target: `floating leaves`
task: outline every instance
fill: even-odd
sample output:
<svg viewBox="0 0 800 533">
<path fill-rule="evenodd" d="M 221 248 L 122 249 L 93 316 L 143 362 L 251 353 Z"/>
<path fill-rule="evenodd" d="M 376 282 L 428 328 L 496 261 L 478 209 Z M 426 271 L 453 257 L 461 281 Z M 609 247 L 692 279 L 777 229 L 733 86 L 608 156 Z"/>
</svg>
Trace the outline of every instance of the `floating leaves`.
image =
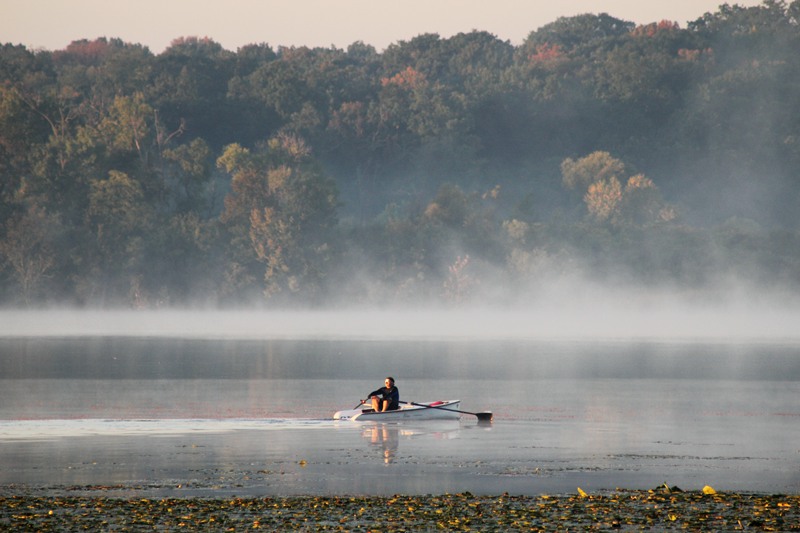
<svg viewBox="0 0 800 533">
<path fill-rule="evenodd" d="M 573 530 L 592 531 L 623 530 L 694 531 L 719 530 L 800 531 L 800 495 L 774 495 L 706 492 L 706 490 L 685 492 L 666 485 L 650 491 L 599 491 L 590 496 L 580 489 L 575 495 L 521 496 L 475 496 L 469 493 L 431 496 L 355 497 L 213 498 L 128 499 L 93 497 L 44 497 L 24 496 L 0 497 L 0 530 L 27 531 L 98 530 L 128 531 L 159 530 L 245 531 L 253 529 L 299 531 L 394 531 L 439 530 L 446 531 Z"/>
</svg>

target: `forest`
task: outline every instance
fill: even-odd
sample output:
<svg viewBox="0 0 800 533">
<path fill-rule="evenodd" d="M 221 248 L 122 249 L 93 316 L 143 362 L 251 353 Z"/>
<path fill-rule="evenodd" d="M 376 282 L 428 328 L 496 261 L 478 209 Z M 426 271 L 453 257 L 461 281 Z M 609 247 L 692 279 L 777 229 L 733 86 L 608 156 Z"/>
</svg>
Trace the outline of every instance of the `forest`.
<svg viewBox="0 0 800 533">
<path fill-rule="evenodd" d="M 800 280 L 800 1 L 767 0 L 752 8 L 725 4 L 682 27 L 671 20 L 638 25 L 604 13 L 561 18 L 532 31 L 518 47 L 479 29 L 447 38 L 428 33 L 392 44 L 382 51 L 358 41 L 344 49 L 273 46 L 258 42 L 231 52 L 207 37 L 177 37 L 162 54 L 112 37 L 75 41 L 62 50 L 32 50 L 16 44 L 0 44 L 0 307 L 54 306 L 151 309 L 170 307 L 250 308 L 362 306 L 523 306 L 564 290 L 586 286 L 665 291 L 703 302 L 748 286 L 761 294 L 796 295 Z"/>
</svg>

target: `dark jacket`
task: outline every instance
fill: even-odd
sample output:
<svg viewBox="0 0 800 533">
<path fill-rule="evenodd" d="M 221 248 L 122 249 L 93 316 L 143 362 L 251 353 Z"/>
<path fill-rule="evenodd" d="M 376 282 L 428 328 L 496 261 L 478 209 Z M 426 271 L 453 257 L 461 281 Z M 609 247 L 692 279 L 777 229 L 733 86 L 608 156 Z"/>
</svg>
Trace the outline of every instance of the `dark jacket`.
<svg viewBox="0 0 800 533">
<path fill-rule="evenodd" d="M 388 410 L 394 410 L 399 409 L 399 392 L 398 387 L 394 386 L 390 389 L 384 386 L 370 393 L 367 397 L 379 396 L 383 400 L 388 400 L 389 402 Z"/>
</svg>

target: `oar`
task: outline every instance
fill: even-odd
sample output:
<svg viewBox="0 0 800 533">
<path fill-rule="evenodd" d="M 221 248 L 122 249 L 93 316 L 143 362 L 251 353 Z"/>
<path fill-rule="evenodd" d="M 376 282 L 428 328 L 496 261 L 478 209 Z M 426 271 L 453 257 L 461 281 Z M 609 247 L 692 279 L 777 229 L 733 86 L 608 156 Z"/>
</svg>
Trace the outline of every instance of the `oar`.
<svg viewBox="0 0 800 533">
<path fill-rule="evenodd" d="M 470 415 L 476 416 L 479 421 L 488 422 L 492 422 L 493 412 L 482 412 L 476 413 L 463 411 L 449 408 L 445 407 L 422 404 L 411 402 L 401 401 L 398 403 L 402 403 L 420 407 L 427 408 L 439 409 L 454 412 Z"/>
</svg>

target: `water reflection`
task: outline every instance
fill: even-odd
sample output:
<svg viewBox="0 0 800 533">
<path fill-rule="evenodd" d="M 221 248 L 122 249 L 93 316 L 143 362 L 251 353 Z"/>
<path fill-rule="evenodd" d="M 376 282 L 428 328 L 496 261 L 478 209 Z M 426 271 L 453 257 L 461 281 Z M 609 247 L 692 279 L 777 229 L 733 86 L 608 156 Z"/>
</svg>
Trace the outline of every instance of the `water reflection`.
<svg viewBox="0 0 800 533">
<path fill-rule="evenodd" d="M 402 422 L 388 423 L 365 423 L 361 430 L 362 438 L 367 441 L 371 449 L 380 450 L 379 456 L 386 465 L 393 463 L 397 458 L 401 440 L 421 439 L 445 440 L 459 438 L 462 429 L 473 427 L 475 425 L 466 425 L 456 420 L 440 421 L 425 421 L 412 426 Z"/>
<path fill-rule="evenodd" d="M 391 464 L 394 460 L 399 446 L 400 432 L 399 427 L 386 424 L 376 424 L 364 428 L 362 432 L 362 437 L 368 441 L 371 447 L 381 450 L 381 455 L 385 464 Z"/>
</svg>

